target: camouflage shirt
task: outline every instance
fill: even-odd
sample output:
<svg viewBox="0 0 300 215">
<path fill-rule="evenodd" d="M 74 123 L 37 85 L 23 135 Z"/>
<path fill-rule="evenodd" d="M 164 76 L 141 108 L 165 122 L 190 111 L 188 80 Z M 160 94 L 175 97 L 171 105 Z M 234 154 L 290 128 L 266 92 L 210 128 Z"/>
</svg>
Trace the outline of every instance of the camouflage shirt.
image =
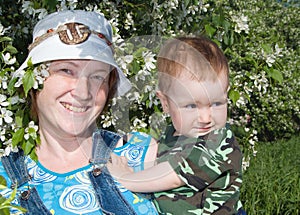
<svg viewBox="0 0 300 215">
<path fill-rule="evenodd" d="M 168 127 L 165 133 L 161 138 L 159 146 L 158 162 L 168 161 L 180 178 L 184 181 L 186 185 L 175 189 L 162 192 L 155 192 L 156 202 L 161 214 L 218 214 L 222 215 L 235 214 L 242 206 L 239 200 L 240 188 L 242 181 L 242 154 L 233 134 L 228 125 L 226 127 L 216 130 L 202 137 L 196 138 L 189 138 L 182 136 L 173 136 L 175 130 L 172 126 Z"/>
</svg>

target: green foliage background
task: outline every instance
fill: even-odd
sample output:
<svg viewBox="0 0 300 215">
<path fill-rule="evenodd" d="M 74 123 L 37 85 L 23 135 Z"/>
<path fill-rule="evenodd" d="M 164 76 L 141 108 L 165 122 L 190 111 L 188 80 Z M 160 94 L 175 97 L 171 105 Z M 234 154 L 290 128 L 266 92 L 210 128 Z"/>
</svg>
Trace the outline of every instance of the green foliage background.
<svg viewBox="0 0 300 215">
<path fill-rule="evenodd" d="M 29 155 L 38 140 L 35 129 L 27 127 L 30 120 L 28 113 L 28 106 L 26 102 L 16 109 L 12 102 L 17 89 L 13 89 L 14 82 L 10 82 L 13 73 L 24 60 L 27 54 L 27 47 L 31 42 L 31 35 L 33 27 L 45 14 L 64 9 L 100 10 L 113 25 L 117 61 L 133 84 L 133 88 L 125 97 L 114 99 L 110 109 L 102 117 L 99 123 L 102 127 L 123 133 L 133 130 L 145 131 L 158 138 L 167 120 L 155 95 L 156 83 L 156 75 L 155 60 L 157 52 L 164 39 L 178 35 L 196 35 L 203 34 L 211 38 L 221 47 L 229 61 L 231 73 L 231 88 L 229 92 L 229 120 L 245 152 L 245 157 L 256 152 L 255 144 L 259 142 L 272 141 L 284 138 L 288 139 L 293 135 L 299 133 L 300 123 L 300 102 L 299 98 L 300 86 L 300 63 L 299 59 L 300 49 L 300 27 L 299 0 L 253 0 L 245 1 L 223 0 L 171 0 L 167 1 L 159 0 L 128 0 L 102 1 L 46 0 L 16 1 L 12 4 L 11 0 L 0 0 L 0 70 L 0 148 L 2 154 L 11 151 L 13 146 L 21 146 Z M 34 78 L 28 78 L 25 82 L 25 86 L 32 86 Z M 27 133 L 31 135 L 28 139 L 23 138 Z M 14 121 L 6 123 L 10 116 Z M 249 165 L 245 159 L 245 166 Z M 13 115 L 9 115 L 9 110 Z"/>
<path fill-rule="evenodd" d="M 155 55 L 161 43 L 149 47 L 149 41 L 145 36 L 162 39 L 177 35 L 188 34 L 204 34 L 217 42 L 224 51 L 229 61 L 231 70 L 230 111 L 230 121 L 241 144 L 247 148 L 254 146 L 257 141 L 270 141 L 282 138 L 288 138 L 293 134 L 299 132 L 299 102 L 300 83 L 299 66 L 299 1 L 277 1 L 273 0 L 243 1 L 222 0 L 216 1 L 182 0 L 162 1 L 156 0 L 146 1 L 100 1 L 96 3 L 89 1 L 41 0 L 29 1 L 18 1 L 13 4 L 8 0 L 1 0 L 0 21 L 2 27 L 6 29 L 1 35 L 1 81 L 10 72 L 12 73 L 25 58 L 27 53 L 27 45 L 32 41 L 31 34 L 33 26 L 47 13 L 65 9 L 80 9 L 101 11 L 113 24 L 115 36 L 116 56 L 127 75 L 133 82 L 133 90 L 123 99 L 116 99 L 113 104 L 116 108 L 112 107 L 113 112 L 107 112 L 100 123 L 104 128 L 121 132 L 127 132 L 131 130 L 142 130 L 158 137 L 165 122 L 159 103 L 155 95 L 156 82 Z M 7 65 L 3 57 L 8 52 L 18 60 L 12 65 Z M 1 148 L 6 148 L 4 142 L 10 138 L 10 134 L 6 131 L 3 135 Z M 123 56 L 131 57 L 130 61 L 122 59 Z M 123 49 L 118 48 L 121 40 Z M 6 89 L 2 89 L 2 95 L 6 93 Z M 239 23 L 246 28 L 239 28 Z M 136 38 L 141 40 L 137 45 Z M 125 115 L 128 119 L 124 120 Z"/>
</svg>

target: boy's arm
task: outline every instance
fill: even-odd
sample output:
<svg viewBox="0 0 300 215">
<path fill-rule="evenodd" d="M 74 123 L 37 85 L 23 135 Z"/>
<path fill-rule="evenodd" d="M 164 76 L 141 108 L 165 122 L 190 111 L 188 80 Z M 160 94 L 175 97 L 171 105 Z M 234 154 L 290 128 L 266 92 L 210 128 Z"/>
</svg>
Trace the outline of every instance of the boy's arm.
<svg viewBox="0 0 300 215">
<path fill-rule="evenodd" d="M 155 165 L 158 149 L 158 145 L 157 141 L 153 138 L 152 137 L 147 151 L 145 156 L 144 163 L 144 169 L 146 169 Z"/>
<path fill-rule="evenodd" d="M 173 189 L 184 185 L 184 183 L 178 176 L 172 168 L 168 162 L 164 162 L 139 172 L 133 173 L 132 169 L 128 167 L 127 163 L 127 159 L 124 157 L 120 157 L 112 153 L 112 162 L 107 164 L 107 166 L 111 174 L 123 185 L 129 190 L 135 192 L 155 192 Z"/>
</svg>

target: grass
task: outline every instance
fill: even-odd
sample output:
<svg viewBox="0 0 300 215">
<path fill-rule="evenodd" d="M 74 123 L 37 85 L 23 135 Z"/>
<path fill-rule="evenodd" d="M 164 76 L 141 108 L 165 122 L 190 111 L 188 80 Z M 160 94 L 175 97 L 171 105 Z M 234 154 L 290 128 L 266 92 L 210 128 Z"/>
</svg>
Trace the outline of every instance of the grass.
<svg viewBox="0 0 300 215">
<path fill-rule="evenodd" d="M 241 196 L 244 208 L 247 212 L 248 215 L 296 215 L 300 214 L 300 136 L 297 136 L 290 139 L 271 143 L 260 143 L 257 147 L 257 153 L 256 157 L 252 157 L 251 160 L 250 167 L 244 172 Z"/>
</svg>

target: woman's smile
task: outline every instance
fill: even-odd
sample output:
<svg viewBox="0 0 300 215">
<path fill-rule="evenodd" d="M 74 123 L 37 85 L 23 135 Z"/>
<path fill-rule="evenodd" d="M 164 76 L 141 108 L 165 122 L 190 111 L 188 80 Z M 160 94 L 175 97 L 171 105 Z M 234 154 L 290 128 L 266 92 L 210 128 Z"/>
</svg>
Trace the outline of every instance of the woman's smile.
<svg viewBox="0 0 300 215">
<path fill-rule="evenodd" d="M 88 109 L 88 107 L 87 106 L 83 107 L 74 106 L 74 105 L 62 102 L 61 104 L 68 110 L 76 113 L 82 113 L 87 111 Z"/>
</svg>

